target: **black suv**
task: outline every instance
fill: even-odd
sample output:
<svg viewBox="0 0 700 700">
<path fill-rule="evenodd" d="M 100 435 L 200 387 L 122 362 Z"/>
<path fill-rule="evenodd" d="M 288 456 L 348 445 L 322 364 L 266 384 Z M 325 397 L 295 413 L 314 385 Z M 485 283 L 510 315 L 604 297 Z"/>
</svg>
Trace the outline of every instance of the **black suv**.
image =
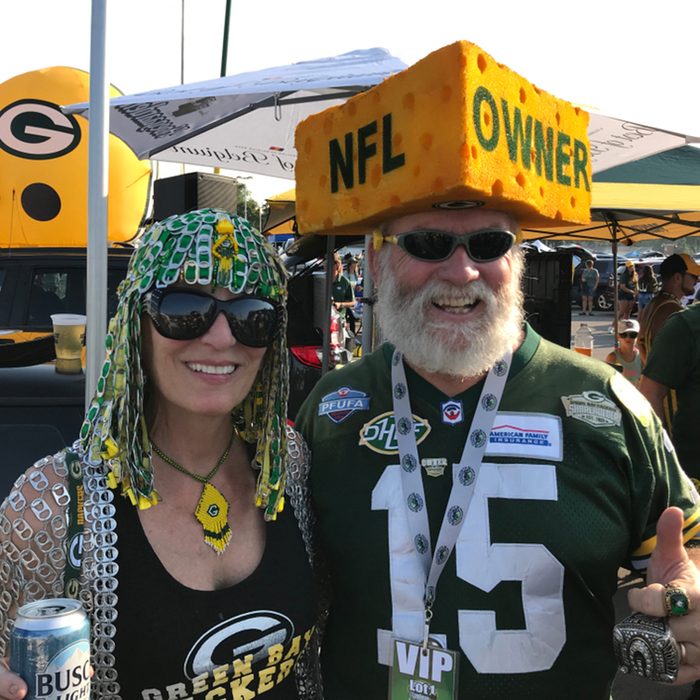
<svg viewBox="0 0 700 700">
<path fill-rule="evenodd" d="M 55 356 L 50 315 L 57 313 L 86 313 L 86 250 L 66 248 L 29 248 L 25 249 L 0 250 L 0 444 L 2 448 L 2 468 L 0 472 L 0 501 L 15 478 L 36 459 L 59 450 L 76 439 L 83 418 L 85 385 L 84 375 L 58 375 L 52 362 Z M 321 249 L 325 250 L 325 241 L 309 241 L 300 246 L 296 254 L 288 258 L 292 274 L 289 281 L 288 332 L 290 367 L 289 417 L 294 418 L 302 402 L 321 376 L 322 340 L 319 318 L 319 275 L 323 275 L 317 255 Z M 116 288 L 125 275 L 133 247 L 108 249 L 108 316 L 113 316 L 117 307 Z M 331 366 L 349 359 L 339 347 L 331 347 Z"/>
<path fill-rule="evenodd" d="M 83 375 L 59 375 L 51 362 L 55 357 L 50 315 L 56 313 L 86 313 L 86 250 L 78 248 L 28 248 L 22 249 L 0 249 L 0 444 L 2 448 L 2 469 L 0 473 L 0 500 L 7 493 L 13 480 L 36 459 L 57 451 L 76 438 L 83 419 L 85 384 Z M 109 248 L 108 257 L 108 314 L 113 315 L 117 306 L 116 288 L 125 275 L 132 248 Z"/>
</svg>

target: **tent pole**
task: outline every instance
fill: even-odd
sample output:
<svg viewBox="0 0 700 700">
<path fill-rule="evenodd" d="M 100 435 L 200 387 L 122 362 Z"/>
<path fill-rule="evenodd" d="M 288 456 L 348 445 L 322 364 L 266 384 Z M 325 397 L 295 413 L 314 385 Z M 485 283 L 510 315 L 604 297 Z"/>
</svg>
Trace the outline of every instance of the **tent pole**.
<svg viewBox="0 0 700 700">
<path fill-rule="evenodd" d="M 230 19 L 231 9 L 231 0 L 226 0 L 224 29 L 223 32 L 223 39 L 221 65 L 220 77 L 225 77 L 227 68 L 227 60 L 229 40 Z"/>
<path fill-rule="evenodd" d="M 332 289 L 333 254 L 335 243 L 335 236 L 329 235 L 327 238 L 327 243 L 325 263 L 324 307 L 322 335 L 323 335 L 322 364 L 321 372 L 323 376 L 329 370 L 330 360 L 330 323 L 331 311 Z"/>
<path fill-rule="evenodd" d="M 617 238 L 619 229 L 616 219 L 613 215 L 609 215 L 607 219 L 612 235 L 613 272 L 614 287 L 613 304 L 614 317 L 612 326 L 614 335 L 614 347 L 617 347 L 618 327 L 619 310 L 618 291 L 618 242 Z"/>
<path fill-rule="evenodd" d="M 365 235 L 365 254 L 363 260 L 363 298 L 369 301 L 369 303 L 364 303 L 362 309 L 362 352 L 363 356 L 372 352 L 374 348 L 374 314 L 372 301 L 374 298 L 374 283 L 371 274 L 367 252 L 372 244 L 373 239 L 372 235 Z"/>
<path fill-rule="evenodd" d="M 89 102 L 90 124 L 88 140 L 88 230 L 87 234 L 86 311 L 87 320 L 86 337 L 87 354 L 85 374 L 85 404 L 87 409 L 95 391 L 103 360 L 107 325 L 108 192 L 109 140 L 109 85 L 106 75 L 106 44 L 107 0 L 92 0 L 91 22 L 90 76 L 89 80 L 90 92 Z"/>
</svg>

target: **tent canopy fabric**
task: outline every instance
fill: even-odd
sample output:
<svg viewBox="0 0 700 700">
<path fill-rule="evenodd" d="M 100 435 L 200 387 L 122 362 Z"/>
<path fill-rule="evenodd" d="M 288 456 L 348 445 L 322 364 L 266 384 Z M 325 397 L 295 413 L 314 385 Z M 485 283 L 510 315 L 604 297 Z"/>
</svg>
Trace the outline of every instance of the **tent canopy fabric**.
<svg viewBox="0 0 700 700">
<path fill-rule="evenodd" d="M 263 227 L 263 232 L 269 235 L 292 234 L 296 233 L 295 214 L 295 188 L 265 199 L 268 206 L 267 218 Z"/>
<path fill-rule="evenodd" d="M 616 240 L 624 244 L 645 240 L 675 240 L 700 233 L 700 149 L 692 146 L 683 146 L 610 169 L 594 175 L 591 207 L 592 223 L 585 225 L 524 230 L 524 238 L 544 239 Z"/>
<path fill-rule="evenodd" d="M 408 66 L 384 49 L 374 48 L 323 58 L 119 97 L 110 101 L 110 131 L 118 136 L 141 158 L 240 171 L 293 179 L 295 159 L 294 132 L 299 121 L 371 87 Z M 699 141 L 698 138 L 591 112 L 588 132 L 593 173 L 600 173 L 615 166 Z M 89 104 L 79 103 L 62 107 L 65 113 L 89 116 Z"/>
<path fill-rule="evenodd" d="M 406 65 L 383 48 L 354 51 L 336 56 L 228 76 L 208 81 L 176 86 L 132 95 L 110 101 L 110 131 L 125 141 L 140 158 L 235 170 L 293 180 L 295 163 L 294 132 L 297 124 L 308 115 L 321 111 L 377 84 L 390 75 L 404 69 Z M 64 106 L 64 113 L 89 116 L 89 104 L 83 103 Z"/>
</svg>

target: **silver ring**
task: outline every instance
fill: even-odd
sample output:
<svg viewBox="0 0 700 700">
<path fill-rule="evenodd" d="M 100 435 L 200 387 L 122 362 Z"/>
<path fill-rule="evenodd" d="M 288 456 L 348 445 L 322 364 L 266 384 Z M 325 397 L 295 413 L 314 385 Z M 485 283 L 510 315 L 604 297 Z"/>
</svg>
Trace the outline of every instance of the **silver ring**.
<svg viewBox="0 0 700 700">
<path fill-rule="evenodd" d="M 652 617 L 639 613 L 635 613 L 615 625 L 613 632 L 613 646 L 621 672 L 634 674 L 650 680 L 671 683 L 676 680 L 680 664 L 685 658 L 685 650 L 682 644 L 677 643 L 673 637 L 666 619 Z"/>
<path fill-rule="evenodd" d="M 684 643 L 682 642 L 677 642 L 679 649 L 680 658 L 679 665 L 684 665 L 686 662 L 686 647 Z"/>
</svg>

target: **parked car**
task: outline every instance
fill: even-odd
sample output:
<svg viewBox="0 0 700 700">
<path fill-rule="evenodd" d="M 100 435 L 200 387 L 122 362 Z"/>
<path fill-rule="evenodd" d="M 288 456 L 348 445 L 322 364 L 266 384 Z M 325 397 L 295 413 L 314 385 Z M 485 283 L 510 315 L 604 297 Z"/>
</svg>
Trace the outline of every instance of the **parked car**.
<svg viewBox="0 0 700 700">
<path fill-rule="evenodd" d="M 0 251 L 0 444 L 3 448 L 0 476 L 0 500 L 23 469 L 42 456 L 57 451 L 74 440 L 78 434 L 85 408 L 85 375 L 63 375 L 55 372 L 51 313 L 86 313 L 86 250 L 66 248 L 26 248 Z M 290 268 L 288 312 L 288 341 L 290 365 L 289 417 L 294 418 L 302 402 L 321 376 L 323 347 L 322 338 L 322 262 L 318 257 L 319 242 L 305 241 L 292 256 L 286 258 Z M 108 316 L 113 315 L 117 307 L 116 289 L 126 273 L 132 247 L 108 249 Z M 351 360 L 352 354 L 346 347 L 342 324 L 336 312 L 331 312 L 329 369 Z"/>
<path fill-rule="evenodd" d="M 86 249 L 56 248 L 29 248 L 23 249 L 0 250 L 0 444 L 2 448 L 2 468 L 0 472 L 0 499 L 6 494 L 15 478 L 36 459 L 59 450 L 76 438 L 83 419 L 85 384 L 83 375 L 58 375 L 52 362 L 55 356 L 50 315 L 54 313 L 86 313 Z M 114 248 L 108 251 L 108 315 L 116 312 L 116 288 L 125 275 L 132 248 Z"/>
</svg>

